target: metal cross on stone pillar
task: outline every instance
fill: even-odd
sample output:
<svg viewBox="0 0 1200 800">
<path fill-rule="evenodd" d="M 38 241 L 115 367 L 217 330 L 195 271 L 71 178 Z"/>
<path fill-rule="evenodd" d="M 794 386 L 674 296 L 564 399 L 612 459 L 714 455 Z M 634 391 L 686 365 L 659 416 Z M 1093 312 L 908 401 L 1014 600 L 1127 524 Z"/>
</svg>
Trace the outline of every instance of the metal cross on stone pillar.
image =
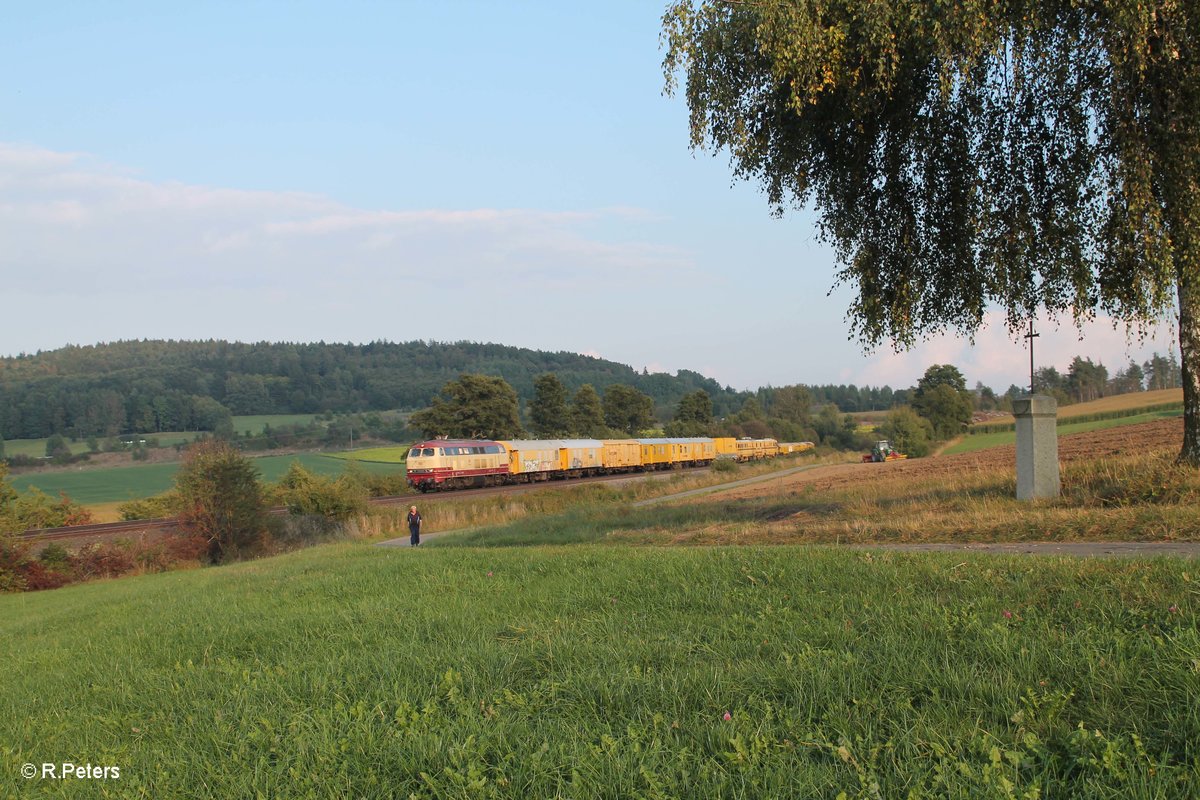
<svg viewBox="0 0 1200 800">
<path fill-rule="evenodd" d="M 1029 342 L 1030 356 L 1030 395 L 1035 394 L 1034 367 L 1034 339 L 1041 335 L 1034 332 L 1034 322 L 1032 314 L 1029 323 L 1029 333 L 1024 336 Z"/>
</svg>

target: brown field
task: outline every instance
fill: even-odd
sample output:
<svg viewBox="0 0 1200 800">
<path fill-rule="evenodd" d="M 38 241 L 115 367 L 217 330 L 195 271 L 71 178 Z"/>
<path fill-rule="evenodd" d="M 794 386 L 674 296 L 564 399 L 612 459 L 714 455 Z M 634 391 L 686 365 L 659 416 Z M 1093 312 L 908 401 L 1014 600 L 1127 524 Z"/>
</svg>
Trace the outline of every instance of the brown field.
<svg viewBox="0 0 1200 800">
<path fill-rule="evenodd" d="M 1058 418 L 1062 420 L 1088 415 L 1120 411 L 1176 403 L 1182 404 L 1183 398 L 1182 389 L 1176 388 L 1118 395 L 1101 398 L 1097 400 L 1059 407 Z M 1010 414 L 1002 414 L 983 420 L 984 424 L 1012 424 L 1015 420 Z"/>
<path fill-rule="evenodd" d="M 827 543 L 1058 541 L 1200 541 L 1200 474 L 1173 464 L 1182 436 L 1182 420 L 1177 418 L 1059 437 L 1063 495 L 1054 500 L 1022 503 L 1015 500 L 1015 446 L 1005 446 L 972 453 L 886 463 L 834 465 L 709 495 L 691 502 L 697 524 L 677 525 L 675 529 L 629 534 L 645 542 L 683 544 L 818 542 Z"/>
</svg>

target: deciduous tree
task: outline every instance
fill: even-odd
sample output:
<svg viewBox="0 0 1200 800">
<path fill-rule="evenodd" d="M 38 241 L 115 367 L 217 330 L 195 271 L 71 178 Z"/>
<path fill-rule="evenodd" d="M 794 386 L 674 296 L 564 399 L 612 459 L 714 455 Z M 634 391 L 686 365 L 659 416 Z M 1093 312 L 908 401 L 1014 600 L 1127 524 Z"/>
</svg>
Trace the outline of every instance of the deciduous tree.
<svg viewBox="0 0 1200 800">
<path fill-rule="evenodd" d="M 1010 331 L 1019 332 L 1040 307 L 1082 322 L 1099 310 L 1137 326 L 1178 312 L 1185 423 L 1180 459 L 1200 467 L 1200 5 L 1180 0 L 1005 0 L 947 3 L 924 0 L 754 0 L 675 0 L 664 17 L 668 89 L 680 71 L 685 75 L 692 145 L 729 149 L 735 175 L 761 183 L 775 212 L 811 201 L 820 213 L 821 235 L 834 246 L 841 266 L 837 279 L 858 289 L 849 313 L 856 332 L 868 345 L 911 346 L 919 335 L 950 331 L 972 336 L 993 303 L 1002 309 Z"/>
<path fill-rule="evenodd" d="M 908 406 L 902 406 L 890 411 L 885 421 L 877 430 L 878 437 L 889 441 L 896 450 L 913 457 L 920 457 L 928 455 L 934 435 L 933 427 L 930 421 L 920 416 Z"/>
<path fill-rule="evenodd" d="M 567 403 L 567 390 L 555 373 L 544 373 L 536 378 L 534 384 L 534 398 L 530 406 L 530 415 L 534 433 L 543 438 L 557 438 L 567 434 L 571 427 Z"/>
<path fill-rule="evenodd" d="M 573 398 L 570 410 L 571 428 L 573 433 L 582 436 L 601 436 L 606 435 L 606 429 L 602 404 L 599 395 L 591 384 L 584 384 L 576 392 Z"/>
<path fill-rule="evenodd" d="M 680 401 L 671 424 L 667 425 L 667 434 L 671 436 L 679 436 L 683 437 L 707 435 L 713 422 L 713 414 L 711 398 L 705 390 L 697 390 L 684 396 Z"/>
<path fill-rule="evenodd" d="M 430 407 L 411 416 L 409 424 L 428 436 L 444 436 L 468 438 L 512 439 L 521 435 L 522 429 L 519 418 L 517 394 L 503 378 L 488 375 L 464 374 L 457 379 L 447 382 L 441 390 L 441 396 L 435 396 Z"/>
<path fill-rule="evenodd" d="M 613 384 L 606 388 L 603 401 L 605 423 L 610 427 L 634 435 L 640 430 L 650 427 L 654 423 L 652 398 L 627 385 L 621 384 Z"/>
</svg>

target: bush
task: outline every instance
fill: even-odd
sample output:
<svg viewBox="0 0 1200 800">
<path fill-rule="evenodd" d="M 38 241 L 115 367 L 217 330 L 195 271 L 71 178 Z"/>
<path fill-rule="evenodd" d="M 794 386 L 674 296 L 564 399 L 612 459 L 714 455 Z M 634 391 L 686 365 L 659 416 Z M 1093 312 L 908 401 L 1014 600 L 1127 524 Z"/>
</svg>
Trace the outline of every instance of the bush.
<svg viewBox="0 0 1200 800">
<path fill-rule="evenodd" d="M 250 461 L 231 445 L 223 440 L 205 440 L 190 448 L 176 477 L 176 487 L 181 503 L 180 519 L 186 531 L 204 537 L 208 544 L 208 558 L 213 563 L 219 563 L 262 546 L 266 529 L 267 509 L 257 470 Z"/>
<path fill-rule="evenodd" d="M 121 504 L 116 508 L 122 520 L 132 520 L 155 519 L 175 516 L 180 512 L 181 502 L 178 492 L 171 491 L 156 496 L 130 501 Z"/>
<path fill-rule="evenodd" d="M 49 569 L 57 569 L 70 570 L 72 561 L 71 556 L 67 549 L 60 544 L 56 543 L 52 543 L 46 546 L 38 556 L 38 560 Z"/>
<path fill-rule="evenodd" d="M 714 471 L 722 473 L 729 473 L 738 471 L 738 466 L 735 460 L 722 458 L 714 461 L 712 468 Z"/>
<path fill-rule="evenodd" d="M 282 505 L 286 505 L 291 515 L 318 515 L 339 521 L 343 521 L 366 510 L 368 503 L 368 489 L 359 482 L 355 473 L 350 471 L 336 480 L 314 474 L 306 469 L 298 462 L 293 462 L 273 492 L 273 498 Z"/>
<path fill-rule="evenodd" d="M 73 558 L 75 578 L 79 580 L 101 577 L 115 577 L 131 571 L 135 568 L 136 562 L 127 542 L 109 541 L 90 544 L 80 549 Z"/>
<path fill-rule="evenodd" d="M 9 526 L 19 531 L 41 528 L 51 528 L 90 524 L 94 521 L 90 512 L 84 507 L 74 502 L 64 493 L 60 493 L 59 500 L 55 501 L 35 487 L 31 487 L 10 504 L 9 517 Z"/>
<path fill-rule="evenodd" d="M 0 533 L 0 592 L 17 592 L 26 590 L 25 568 L 29 561 L 28 553 L 29 548 L 27 543 L 19 541 L 13 536 Z"/>
</svg>

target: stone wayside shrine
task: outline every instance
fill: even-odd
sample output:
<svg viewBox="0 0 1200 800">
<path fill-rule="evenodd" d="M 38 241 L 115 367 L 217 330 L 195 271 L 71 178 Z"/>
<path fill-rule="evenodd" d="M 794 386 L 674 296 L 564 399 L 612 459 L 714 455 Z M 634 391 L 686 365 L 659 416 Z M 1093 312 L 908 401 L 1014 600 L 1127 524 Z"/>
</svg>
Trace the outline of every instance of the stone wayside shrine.
<svg viewBox="0 0 1200 800">
<path fill-rule="evenodd" d="M 1060 483 L 1056 423 L 1057 404 L 1055 398 L 1045 395 L 1031 395 L 1013 400 L 1013 410 L 1016 426 L 1017 500 L 1028 500 L 1057 497 L 1060 492 Z"/>
</svg>

